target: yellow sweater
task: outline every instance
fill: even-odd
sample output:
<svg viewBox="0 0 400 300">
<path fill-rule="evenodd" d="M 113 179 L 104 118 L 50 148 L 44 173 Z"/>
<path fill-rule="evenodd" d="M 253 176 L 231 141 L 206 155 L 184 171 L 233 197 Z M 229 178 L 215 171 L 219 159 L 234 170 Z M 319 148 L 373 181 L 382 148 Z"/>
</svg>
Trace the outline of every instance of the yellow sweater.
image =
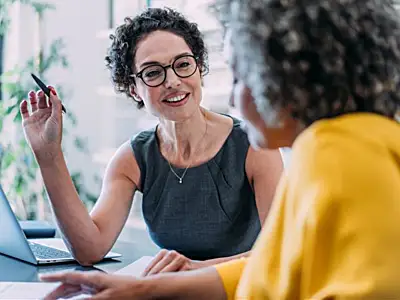
<svg viewBox="0 0 400 300">
<path fill-rule="evenodd" d="M 294 299 L 372 299 L 400 299 L 400 124 L 378 115 L 359 113 L 317 122 L 302 133 L 293 146 L 291 165 L 286 176 L 282 178 L 270 215 L 248 261 L 240 260 L 218 265 L 217 269 L 222 279 L 229 299 Z"/>
</svg>

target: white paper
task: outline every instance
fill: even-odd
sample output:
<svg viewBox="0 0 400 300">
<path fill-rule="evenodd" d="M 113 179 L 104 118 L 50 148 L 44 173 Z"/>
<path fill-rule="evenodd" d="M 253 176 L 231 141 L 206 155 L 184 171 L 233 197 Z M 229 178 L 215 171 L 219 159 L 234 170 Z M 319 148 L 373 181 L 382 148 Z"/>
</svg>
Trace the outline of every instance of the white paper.
<svg viewBox="0 0 400 300">
<path fill-rule="evenodd" d="M 35 299 L 42 299 L 46 295 L 55 289 L 60 283 L 37 283 L 15 282 L 0 282 L 0 299 L 24 299 L 28 300 Z"/>
<path fill-rule="evenodd" d="M 115 272 L 114 274 L 121 275 L 125 275 L 139 277 L 143 272 L 153 258 L 152 256 L 144 256 L 127 266 Z"/>
<path fill-rule="evenodd" d="M 48 294 L 60 285 L 60 283 L 32 282 L 0 282 L 0 299 L 15 300 L 33 300 L 42 299 Z M 132 276 L 139 277 L 153 258 L 152 256 L 144 256 L 127 266 L 115 272 L 114 274 Z M 86 295 L 82 294 L 68 299 L 74 299 L 72 300 L 83 299 Z"/>
<path fill-rule="evenodd" d="M 31 282 L 0 282 L 0 299 L 15 300 L 35 300 L 42 299 L 48 294 L 60 285 L 60 283 L 53 283 Z M 68 299 L 74 299 L 72 300 L 82 299 L 87 295 L 82 294 Z"/>
</svg>

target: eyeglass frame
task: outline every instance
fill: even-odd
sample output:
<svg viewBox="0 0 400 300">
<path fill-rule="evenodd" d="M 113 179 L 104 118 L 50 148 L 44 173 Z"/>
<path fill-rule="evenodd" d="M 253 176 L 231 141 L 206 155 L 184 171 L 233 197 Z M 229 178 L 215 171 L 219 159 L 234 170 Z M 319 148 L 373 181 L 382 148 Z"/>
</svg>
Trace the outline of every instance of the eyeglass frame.
<svg viewBox="0 0 400 300">
<path fill-rule="evenodd" d="M 130 77 L 133 77 L 140 78 L 145 85 L 151 87 L 157 87 L 163 85 L 167 77 L 167 68 L 171 68 L 177 77 L 182 78 L 188 78 L 194 75 L 199 68 L 198 63 L 198 57 L 194 55 L 189 54 L 185 54 L 175 58 L 175 59 L 171 64 L 164 66 L 162 64 L 156 63 L 145 67 L 140 71 L 136 73 L 130 75 Z M 185 57 L 190 57 L 194 58 L 196 65 L 195 69 L 194 69 L 193 73 L 187 76 L 179 76 L 173 66 L 177 60 L 178 60 Z M 143 72 L 148 68 L 153 67 L 157 66 L 161 67 L 164 71 L 164 77 L 163 81 L 159 84 L 153 86 L 146 83 L 142 76 Z"/>
</svg>

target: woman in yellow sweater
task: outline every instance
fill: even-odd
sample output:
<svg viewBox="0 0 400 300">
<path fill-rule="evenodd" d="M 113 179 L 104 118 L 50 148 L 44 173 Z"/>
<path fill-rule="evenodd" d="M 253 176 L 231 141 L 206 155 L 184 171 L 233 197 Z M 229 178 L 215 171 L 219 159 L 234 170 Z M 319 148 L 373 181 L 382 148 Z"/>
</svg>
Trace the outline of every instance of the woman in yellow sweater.
<svg viewBox="0 0 400 300">
<path fill-rule="evenodd" d="M 95 273 L 71 273 L 45 276 L 44 280 L 65 282 L 47 298 L 52 299 L 80 290 L 83 286 L 90 287 L 95 294 L 94 299 L 299 299 L 400 299 L 400 167 L 400 126 L 395 117 L 400 104 L 400 19 L 390 1 L 366 0 L 264 0 L 254 1 L 224 0 L 219 7 L 231 33 L 229 59 L 236 79 L 232 98 L 248 123 L 249 138 L 254 146 L 273 148 L 292 145 L 291 165 L 282 179 L 269 217 L 249 259 L 236 260 L 209 268 L 195 271 L 165 274 L 138 279 Z"/>
</svg>

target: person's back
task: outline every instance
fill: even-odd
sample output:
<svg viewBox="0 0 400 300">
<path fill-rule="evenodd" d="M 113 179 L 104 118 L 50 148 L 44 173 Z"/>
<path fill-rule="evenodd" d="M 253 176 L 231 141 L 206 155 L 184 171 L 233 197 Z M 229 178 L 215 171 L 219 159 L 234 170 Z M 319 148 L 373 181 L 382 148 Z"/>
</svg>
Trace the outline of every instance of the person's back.
<svg viewBox="0 0 400 300">
<path fill-rule="evenodd" d="M 400 31 L 399 14 L 389 1 L 362 0 L 342 1 L 292 1 L 266 0 L 248 3 L 232 0 L 226 10 L 231 27 L 232 60 L 237 80 L 236 89 L 248 86 L 254 98 L 239 96 L 238 105 L 253 125 L 261 122 L 249 112 L 252 103 L 262 116 L 267 128 L 263 131 L 256 127 L 254 131 L 263 132 L 269 147 L 283 147 L 282 140 L 287 139 L 292 147 L 291 162 L 279 186 L 270 215 L 243 273 L 239 287 L 235 287 L 239 276 L 235 275 L 236 281 L 230 279 L 234 269 L 240 273 L 240 262 L 233 269 L 230 264 L 217 266 L 229 296 L 244 299 L 400 299 L 400 285 L 396 282 L 400 276 L 400 229 L 398 222 L 400 215 L 400 125 L 395 117 L 400 105 L 399 81 L 400 67 Z M 247 61 L 248 49 L 255 49 L 252 53 L 257 59 Z"/>
<path fill-rule="evenodd" d="M 264 235 L 258 242 L 258 255 L 249 261 L 249 266 L 263 274 L 266 285 L 260 286 L 243 281 L 237 295 L 238 299 L 310 299 L 333 299 L 337 294 L 346 299 L 388 299 L 395 294 L 400 297 L 400 287 L 397 282 L 400 275 L 400 229 L 397 225 L 400 215 L 400 124 L 379 115 L 362 113 L 342 116 L 334 119 L 317 122 L 300 135 L 293 147 L 292 163 L 277 195 L 277 202 L 273 208 L 270 221 L 275 223 L 273 235 Z M 381 285 L 384 281 L 386 289 Z"/>
</svg>

